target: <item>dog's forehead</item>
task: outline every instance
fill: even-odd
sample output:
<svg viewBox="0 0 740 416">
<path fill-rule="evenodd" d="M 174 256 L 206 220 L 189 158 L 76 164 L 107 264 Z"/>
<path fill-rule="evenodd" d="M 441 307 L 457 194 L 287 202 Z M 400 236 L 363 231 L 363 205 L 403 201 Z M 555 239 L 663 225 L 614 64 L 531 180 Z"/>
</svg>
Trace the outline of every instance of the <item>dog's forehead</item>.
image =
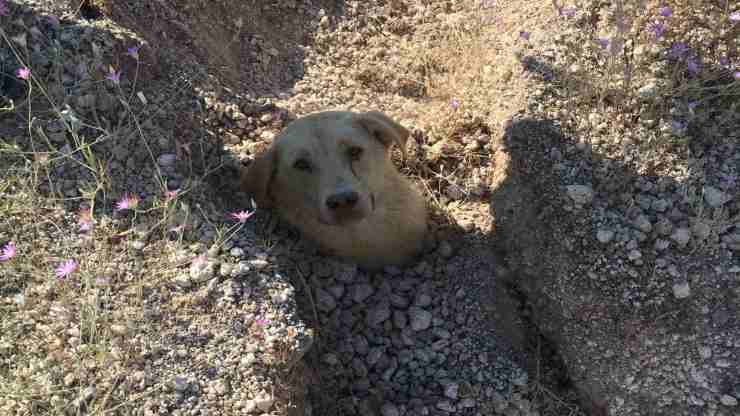
<svg viewBox="0 0 740 416">
<path fill-rule="evenodd" d="M 276 144 L 286 153 L 299 153 L 309 151 L 313 149 L 320 149 L 327 152 L 340 140 L 350 140 L 362 136 L 365 130 L 355 123 L 350 114 L 336 112 L 338 113 L 319 114 L 315 116 L 309 116 L 296 120 L 289 125 L 279 137 Z"/>
</svg>

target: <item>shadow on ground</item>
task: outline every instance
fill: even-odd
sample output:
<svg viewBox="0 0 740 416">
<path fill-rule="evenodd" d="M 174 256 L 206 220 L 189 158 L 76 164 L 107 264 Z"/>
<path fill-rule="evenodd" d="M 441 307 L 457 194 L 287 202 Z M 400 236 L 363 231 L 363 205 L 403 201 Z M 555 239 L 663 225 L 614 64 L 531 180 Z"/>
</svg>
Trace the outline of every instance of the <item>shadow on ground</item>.
<svg viewBox="0 0 740 416">
<path fill-rule="evenodd" d="M 512 120 L 506 128 L 502 152 L 496 155 L 491 215 L 495 222 L 494 243 L 505 255 L 511 274 L 510 283 L 523 294 L 536 326 L 562 357 L 566 376 L 580 392 L 583 408 L 591 415 L 648 415 L 699 414 L 705 403 L 719 398 L 703 390 L 710 384 L 721 393 L 735 391 L 738 382 L 736 368 L 730 371 L 701 363 L 707 357 L 697 358 L 697 353 L 709 343 L 722 350 L 718 337 L 735 346 L 738 340 L 738 327 L 722 317 L 740 312 L 740 303 L 726 294 L 738 290 L 739 282 L 729 272 L 737 261 L 729 247 L 719 244 L 737 229 L 738 202 L 736 197 L 723 208 L 712 209 L 703 204 L 702 191 L 707 185 L 718 188 L 716 167 L 728 165 L 738 150 L 737 144 L 700 135 L 709 126 L 696 123 L 688 127 L 698 139 L 691 139 L 692 158 L 706 158 L 697 175 L 682 183 L 669 176 L 642 174 L 624 162 L 597 153 L 585 139 L 569 137 L 560 130 L 561 120 L 522 117 Z M 563 73 L 534 57 L 525 57 L 522 63 L 545 83 L 561 83 Z M 695 361 L 689 369 L 671 368 L 678 362 Z M 691 295 L 674 295 L 685 284 L 691 287 Z M 706 251 L 710 244 L 720 249 Z"/>
</svg>

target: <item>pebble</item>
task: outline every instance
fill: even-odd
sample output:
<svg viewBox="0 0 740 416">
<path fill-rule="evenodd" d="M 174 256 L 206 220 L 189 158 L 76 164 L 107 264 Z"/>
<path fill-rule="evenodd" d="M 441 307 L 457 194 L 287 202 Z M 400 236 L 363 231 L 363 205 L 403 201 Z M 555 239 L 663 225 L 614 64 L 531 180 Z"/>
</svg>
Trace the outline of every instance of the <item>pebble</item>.
<svg viewBox="0 0 740 416">
<path fill-rule="evenodd" d="M 647 99 L 653 98 L 657 95 L 658 91 L 658 86 L 656 81 L 652 80 L 647 82 L 647 84 L 643 86 L 638 89 L 638 93 L 642 98 Z"/>
<path fill-rule="evenodd" d="M 351 289 L 352 299 L 357 303 L 361 303 L 374 294 L 374 289 L 371 285 L 364 283 L 354 285 Z"/>
<path fill-rule="evenodd" d="M 710 186 L 704 186 L 704 200 L 710 207 L 714 208 L 718 208 L 725 204 L 730 198 L 727 194 L 720 190 L 714 187 Z"/>
<path fill-rule="evenodd" d="M 448 241 L 445 240 L 440 242 L 438 249 L 440 255 L 444 258 L 448 258 L 452 257 L 453 253 L 453 249 L 451 245 Z"/>
<path fill-rule="evenodd" d="M 367 324 L 371 327 L 376 327 L 387 320 L 391 317 L 391 312 L 389 304 L 381 302 L 381 303 L 368 311 L 366 319 Z"/>
<path fill-rule="evenodd" d="M 444 395 L 448 398 L 454 400 L 458 399 L 459 387 L 460 387 L 458 383 L 451 382 L 453 383 L 449 383 L 444 386 Z"/>
<path fill-rule="evenodd" d="M 726 394 L 725 394 L 720 397 L 720 402 L 725 406 L 730 407 L 734 407 L 738 405 L 738 399 L 733 396 Z"/>
<path fill-rule="evenodd" d="M 431 326 L 432 320 L 432 313 L 418 307 L 411 307 L 408 311 L 411 328 L 415 331 L 422 331 L 427 329 Z"/>
<path fill-rule="evenodd" d="M 597 232 L 596 238 L 600 243 L 605 244 L 609 243 L 613 238 L 615 234 L 613 231 L 606 229 L 599 229 Z"/>
<path fill-rule="evenodd" d="M 691 293 L 689 283 L 686 281 L 678 283 L 673 285 L 673 291 L 674 295 L 677 299 L 681 299 L 689 297 Z"/>
<path fill-rule="evenodd" d="M 677 228 L 670 237 L 680 248 L 684 248 L 690 240 L 691 234 L 690 230 L 687 228 Z"/>
<path fill-rule="evenodd" d="M 400 416 L 401 413 L 395 405 L 391 403 L 385 403 L 381 408 L 381 415 L 384 416 Z"/>
<path fill-rule="evenodd" d="M 330 312 L 334 310 L 337 305 L 334 296 L 330 293 L 320 288 L 316 290 L 316 300 L 318 309 L 324 312 Z"/>
<path fill-rule="evenodd" d="M 580 205 L 586 205 L 591 203 L 594 197 L 594 193 L 592 188 L 588 186 L 584 185 L 568 185 L 566 189 L 568 196 L 573 200 L 575 204 Z"/>
</svg>

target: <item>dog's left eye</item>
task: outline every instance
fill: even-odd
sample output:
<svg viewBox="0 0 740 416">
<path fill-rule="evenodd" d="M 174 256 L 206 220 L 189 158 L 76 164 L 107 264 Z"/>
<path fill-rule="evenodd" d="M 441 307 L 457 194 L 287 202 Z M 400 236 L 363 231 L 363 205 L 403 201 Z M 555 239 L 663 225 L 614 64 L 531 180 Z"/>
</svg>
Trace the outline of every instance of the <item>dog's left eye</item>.
<svg viewBox="0 0 740 416">
<path fill-rule="evenodd" d="M 352 147 L 348 149 L 348 154 L 351 160 L 355 161 L 359 160 L 363 152 L 363 149 L 359 147 Z"/>
</svg>

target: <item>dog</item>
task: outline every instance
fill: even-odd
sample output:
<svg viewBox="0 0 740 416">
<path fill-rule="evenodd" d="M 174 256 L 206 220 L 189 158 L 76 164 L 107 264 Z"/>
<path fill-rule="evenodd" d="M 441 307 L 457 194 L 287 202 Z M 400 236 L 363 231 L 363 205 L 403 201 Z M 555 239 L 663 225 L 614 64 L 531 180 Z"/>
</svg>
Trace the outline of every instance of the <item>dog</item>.
<svg viewBox="0 0 740 416">
<path fill-rule="evenodd" d="M 427 232 L 427 205 L 422 195 L 395 167 L 390 157 L 392 144 L 399 146 L 405 158 L 409 131 L 383 113 L 375 111 L 359 113 L 344 111 L 327 111 L 308 115 L 291 122 L 275 139 L 272 145 L 255 159 L 241 174 L 241 189 L 251 196 L 260 208 L 274 208 L 281 218 L 298 229 L 307 237 L 317 243 L 322 253 L 336 256 L 351 261 L 368 270 L 377 270 L 387 266 L 406 266 L 421 252 Z"/>
</svg>

